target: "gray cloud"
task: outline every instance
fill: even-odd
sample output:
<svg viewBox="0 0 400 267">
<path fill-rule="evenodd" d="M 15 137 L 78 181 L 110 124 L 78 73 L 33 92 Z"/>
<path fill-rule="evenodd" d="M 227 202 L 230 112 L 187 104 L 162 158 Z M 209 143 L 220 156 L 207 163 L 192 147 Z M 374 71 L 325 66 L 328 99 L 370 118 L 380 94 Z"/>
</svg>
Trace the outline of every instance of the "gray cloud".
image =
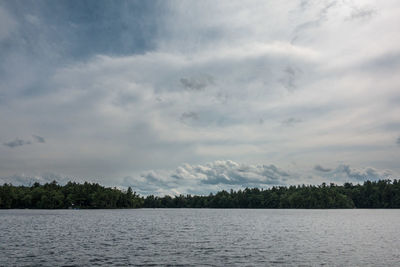
<svg viewBox="0 0 400 267">
<path fill-rule="evenodd" d="M 231 171 L 227 180 L 223 174 L 209 179 L 178 183 L 177 175 L 154 172 L 147 182 L 135 174 L 148 170 L 172 169 L 184 162 L 197 163 L 228 158 L 250 164 L 266 160 L 282 167 L 293 161 L 297 163 L 290 172 L 311 184 L 330 177 L 335 180 L 357 179 L 356 169 L 316 173 L 313 162 L 349 162 L 363 173 L 368 173 L 362 167 L 390 168 L 394 174 L 400 173 L 398 161 L 394 156 L 398 149 L 397 142 L 399 118 L 399 65 L 398 4 L 393 1 L 381 1 L 374 3 L 382 16 L 362 24 L 369 16 L 369 11 L 354 12 L 354 21 L 345 21 L 352 11 L 350 1 L 253 1 L 244 3 L 240 1 L 168 1 L 161 3 L 135 1 L 113 4 L 100 0 L 95 3 L 71 5 L 66 2 L 35 2 L 3 1 L 0 5 L 0 117 L 1 133 L 6 143 L 0 151 L 0 177 L 8 177 L 15 173 L 40 173 L 44 170 L 80 177 L 100 177 L 104 183 L 119 184 L 113 177 L 136 177 L 139 186 L 160 190 L 157 179 L 161 180 L 166 189 L 184 192 L 198 188 L 203 192 L 252 182 L 239 171 Z M 51 136 L 51 145 L 20 147 L 28 142 L 37 143 L 39 139 L 24 136 L 15 143 L 12 139 L 24 133 L 37 133 L 44 137 Z M 8 147 L 24 148 L 11 151 Z M 284 129 L 283 125 L 297 127 Z M 290 43 L 296 35 L 298 41 Z M 315 178 L 305 179 L 305 174 Z M 261 117 L 265 122 L 257 123 Z"/>
<path fill-rule="evenodd" d="M 302 23 L 296 26 L 295 30 L 293 32 L 292 36 L 291 43 L 293 43 L 300 39 L 305 34 L 303 33 L 307 31 L 314 28 L 320 27 L 325 20 L 327 19 L 327 15 L 330 9 L 331 9 L 338 3 L 334 1 L 330 1 L 332 2 L 326 4 L 321 8 L 319 9 L 315 18 Z M 310 5 L 309 1 L 302 1 L 300 5 L 303 10 Z"/>
<path fill-rule="evenodd" d="M 0 7 L 0 42 L 1 42 L 9 38 L 16 29 L 18 25 L 17 21 L 13 18 L 13 17 L 6 9 L 1 6 Z"/>
<path fill-rule="evenodd" d="M 214 79 L 212 76 L 208 75 L 204 75 L 202 76 L 186 78 L 181 78 L 180 81 L 181 84 L 184 89 L 189 90 L 196 90 L 198 91 L 203 90 L 208 86 L 213 84 L 214 83 Z"/>
<path fill-rule="evenodd" d="M 15 148 L 21 146 L 28 145 L 32 144 L 32 141 L 28 140 L 25 140 L 17 138 L 15 140 L 3 143 L 3 145 L 11 148 Z M 45 139 L 43 137 L 36 135 L 32 135 L 33 139 L 38 143 L 45 143 Z"/>
<path fill-rule="evenodd" d="M 13 148 L 17 147 L 31 144 L 31 141 L 24 140 L 16 138 L 15 140 L 8 142 L 3 143 L 3 145 L 8 147 Z"/>
<path fill-rule="evenodd" d="M 397 52 L 386 52 L 371 59 L 369 59 L 362 63 L 359 67 L 368 71 L 374 72 L 379 71 L 385 72 L 392 71 L 399 68 L 400 66 L 400 51 L 395 51 Z"/>
<path fill-rule="evenodd" d="M 36 141 L 39 143 L 45 143 L 45 138 L 37 135 L 32 135 L 32 136 L 35 140 Z"/>
<path fill-rule="evenodd" d="M 296 79 L 297 79 L 299 74 L 301 74 L 302 71 L 299 69 L 289 66 L 287 66 L 283 71 L 283 77 L 278 80 L 287 90 L 292 91 L 296 89 L 297 88 Z"/>
<path fill-rule="evenodd" d="M 396 142 L 399 146 L 400 144 L 400 137 L 398 137 Z"/>
<path fill-rule="evenodd" d="M 301 9 L 303 10 L 307 8 L 309 6 L 310 2 L 309 0 L 301 0 L 300 5 Z"/>
<path fill-rule="evenodd" d="M 157 171 L 153 170 L 145 172 L 140 175 L 125 177 L 122 184 L 124 186 L 131 186 L 140 193 L 145 195 L 152 194 L 170 194 L 174 195 L 184 193 L 206 194 L 220 190 L 235 189 L 250 187 L 266 188 L 275 185 L 304 184 L 328 182 L 344 183 L 345 182 L 362 182 L 368 180 L 389 179 L 393 173 L 389 170 L 380 170 L 372 167 L 362 168 L 354 168 L 347 164 L 341 164 L 334 168 L 325 168 L 320 165 L 315 165 L 314 170 L 319 172 L 316 174 L 312 172 L 306 173 L 305 172 L 299 173 L 284 170 L 272 164 L 267 165 L 263 164 L 250 164 L 240 163 L 229 160 L 222 160 L 204 164 L 197 165 L 191 164 L 184 164 L 172 171 Z"/>
<path fill-rule="evenodd" d="M 279 80 L 286 89 L 291 90 L 295 89 L 296 88 L 295 81 L 295 72 L 291 67 L 287 67 L 283 72 L 284 72 L 284 77 Z"/>
<path fill-rule="evenodd" d="M 322 172 L 329 172 L 333 169 L 327 168 L 325 168 L 320 165 L 316 165 L 314 168 L 314 170 L 316 170 Z"/>
<path fill-rule="evenodd" d="M 115 179 L 112 181 L 103 181 L 87 177 L 83 178 L 72 177 L 64 175 L 52 173 L 45 173 L 37 175 L 13 175 L 4 177 L 0 177 L 0 184 L 7 183 L 11 183 L 15 185 L 31 185 L 36 182 L 43 183 L 51 182 L 55 180 L 61 184 L 65 184 L 69 181 L 81 182 L 85 181 L 94 182 L 98 182 L 106 186 L 117 186 L 122 188 L 130 186 L 137 192 L 143 195 L 155 194 L 158 195 L 197 194 L 206 195 L 210 193 L 222 190 L 250 188 L 256 187 L 261 188 L 267 188 L 272 186 L 285 185 L 314 184 L 319 184 L 323 182 L 333 182 L 337 183 L 352 182 L 362 182 L 366 180 L 391 179 L 393 173 L 388 170 L 381 170 L 370 167 L 364 168 L 354 168 L 347 164 L 341 164 L 334 169 L 329 169 L 316 165 L 313 169 L 318 171 L 317 177 L 314 172 L 304 173 L 298 173 L 284 170 L 272 164 L 249 164 L 228 160 L 221 160 L 203 164 L 184 164 L 173 170 L 149 170 L 136 175 L 127 176 L 122 179 Z"/>
<path fill-rule="evenodd" d="M 37 175 L 33 175 L 29 176 L 25 175 L 17 175 L 17 174 L 5 177 L 0 177 L 0 184 L 8 183 L 16 186 L 25 185 L 23 186 L 28 186 L 32 185 L 37 182 L 41 184 L 49 183 L 53 181 L 55 181 L 59 183 L 57 184 L 65 185 L 66 183 L 70 181 L 74 182 L 82 182 L 83 180 L 52 173 L 42 173 L 44 174 Z"/>
<path fill-rule="evenodd" d="M 341 176 L 344 181 L 360 181 L 371 180 L 386 179 L 390 178 L 393 174 L 390 170 L 379 170 L 372 167 L 368 167 L 361 169 L 353 168 L 349 166 L 351 165 L 345 164 L 340 164 L 335 170 L 334 169 L 330 175 L 337 176 Z"/>
<path fill-rule="evenodd" d="M 179 193 L 196 192 L 202 194 L 206 194 L 217 191 L 222 188 L 267 187 L 273 185 L 285 185 L 290 177 L 289 173 L 273 165 L 255 165 L 239 163 L 229 160 L 224 161 L 217 161 L 201 165 L 195 165 L 185 164 L 172 171 L 150 171 L 144 173 L 138 177 L 126 177 L 123 182 L 125 186 L 133 186 L 140 192 L 145 194 L 162 193 L 170 193 L 175 194 Z"/>
<path fill-rule="evenodd" d="M 222 161 L 220 162 L 216 162 L 206 167 L 200 166 L 192 170 L 198 175 L 205 175 L 206 179 L 202 179 L 202 183 L 209 184 L 219 184 L 247 186 L 256 185 L 275 185 L 284 184 L 289 174 L 273 165 L 251 165 L 241 164 L 231 161 Z"/>
<path fill-rule="evenodd" d="M 292 126 L 298 123 L 302 122 L 302 119 L 293 117 L 289 117 L 289 118 L 283 121 L 282 122 L 283 125 L 288 126 Z"/>
<path fill-rule="evenodd" d="M 355 7 L 352 12 L 350 16 L 349 15 L 348 20 L 368 20 L 377 15 L 377 11 L 375 8 L 367 7 Z"/>
<path fill-rule="evenodd" d="M 180 118 L 180 121 L 185 122 L 192 120 L 199 120 L 199 115 L 195 112 L 186 112 L 182 113 L 182 114 Z"/>
</svg>

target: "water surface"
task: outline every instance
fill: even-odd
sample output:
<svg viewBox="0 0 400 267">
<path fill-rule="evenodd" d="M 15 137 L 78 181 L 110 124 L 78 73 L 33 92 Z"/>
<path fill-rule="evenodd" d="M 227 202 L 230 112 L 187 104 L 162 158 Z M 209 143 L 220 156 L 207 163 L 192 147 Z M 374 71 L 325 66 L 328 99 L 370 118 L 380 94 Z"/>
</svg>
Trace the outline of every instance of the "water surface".
<svg viewBox="0 0 400 267">
<path fill-rule="evenodd" d="M 400 210 L 270 210 L 210 209 L 139 209 L 135 210 L 0 210 L 0 266 L 19 265 L 23 266 L 36 265 L 49 266 L 100 265 L 115 266 L 138 265 L 150 265 L 257 266 L 275 265 L 280 266 L 317 266 L 321 265 L 334 266 L 392 266 L 400 264 L 400 242 L 398 230 L 400 225 Z"/>
</svg>

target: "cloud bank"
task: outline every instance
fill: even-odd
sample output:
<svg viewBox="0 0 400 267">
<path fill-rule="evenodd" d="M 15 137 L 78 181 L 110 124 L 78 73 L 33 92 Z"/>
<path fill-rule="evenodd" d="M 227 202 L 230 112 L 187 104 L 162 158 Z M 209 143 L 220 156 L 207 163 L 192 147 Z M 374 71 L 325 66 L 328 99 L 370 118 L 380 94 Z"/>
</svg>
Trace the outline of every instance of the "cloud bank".
<svg viewBox="0 0 400 267">
<path fill-rule="evenodd" d="M 3 145 L 9 147 L 9 148 L 13 148 L 17 147 L 31 144 L 31 142 L 29 141 L 24 140 L 16 138 L 15 140 L 3 143 Z"/>
<path fill-rule="evenodd" d="M 28 178 L 45 172 L 96 180 L 106 185 L 123 184 L 123 177 L 132 177 L 142 192 L 158 192 L 172 190 L 187 192 L 233 186 L 268 185 L 294 182 L 320 183 L 329 176 L 334 180 L 348 179 L 358 181 L 362 178 L 388 174 L 377 170 L 388 170 L 395 176 L 400 174 L 398 136 L 400 129 L 399 57 L 400 53 L 400 6 L 398 1 L 280 1 L 148 1 L 123 1 L 114 5 L 102 0 L 72 4 L 68 1 L 0 2 L 0 9 L 0 141 L 0 177 L 12 177 L 23 172 Z M 176 166 L 181 166 L 195 182 L 174 172 Z M 195 166 L 209 168 L 211 173 L 194 170 Z M 228 159 L 242 167 L 231 166 L 221 159 Z"/>
<path fill-rule="evenodd" d="M 177 168 L 173 171 L 151 171 L 142 173 L 139 177 L 126 177 L 124 180 L 124 186 L 132 186 L 135 188 L 145 189 L 141 192 L 147 194 L 151 193 L 160 194 L 177 194 L 184 193 L 207 194 L 221 189 L 232 188 L 257 187 L 266 187 L 286 184 L 290 174 L 274 165 L 255 165 L 239 163 L 229 160 L 221 160 L 201 165 L 197 165 L 185 164 Z"/>
<path fill-rule="evenodd" d="M 221 190 L 251 188 L 255 187 L 262 188 L 269 188 L 273 186 L 281 186 L 307 184 L 315 184 L 315 181 L 328 183 L 332 182 L 337 183 L 351 182 L 358 183 L 368 180 L 393 179 L 393 174 L 388 170 L 380 170 L 370 167 L 361 169 L 353 168 L 348 165 L 341 164 L 333 169 L 322 168 L 319 164 L 314 169 L 322 174 L 317 175 L 311 171 L 305 172 L 298 172 L 291 170 L 284 170 L 272 164 L 268 165 L 250 164 L 239 163 L 229 160 L 222 160 L 200 165 L 184 164 L 172 171 L 149 171 L 134 177 L 125 177 L 121 184 L 123 187 L 131 186 L 144 195 L 152 194 L 161 195 L 166 194 L 175 195 L 189 193 L 202 195 Z"/>
<path fill-rule="evenodd" d="M 32 135 L 33 139 L 34 139 L 33 141 L 29 140 L 25 140 L 17 138 L 15 140 L 7 142 L 4 142 L 3 145 L 10 148 L 14 148 L 26 145 L 28 145 L 32 144 L 36 142 L 37 143 L 45 143 L 45 139 L 43 137 L 35 135 Z"/>
<path fill-rule="evenodd" d="M 142 195 L 171 195 L 188 194 L 205 195 L 223 190 L 251 188 L 269 188 L 275 186 L 282 186 L 308 184 L 334 183 L 341 184 L 347 182 L 358 183 L 362 183 L 367 180 L 394 179 L 393 174 L 390 170 L 381 170 L 370 167 L 362 168 L 354 168 L 349 165 L 341 164 L 332 169 L 324 168 L 319 165 L 315 166 L 314 170 L 305 171 L 287 170 L 278 167 L 273 164 L 252 164 L 240 163 L 230 160 L 219 160 L 210 163 L 193 165 L 185 163 L 173 170 L 149 170 L 133 176 L 127 176 L 108 184 L 103 182 L 107 186 L 116 186 L 120 188 L 132 187 L 134 190 Z M 82 182 L 86 181 L 100 183 L 100 178 L 90 177 L 73 177 L 51 173 L 44 173 L 28 176 L 23 174 L 6 177 L 0 177 L 0 184 L 7 183 L 11 183 L 15 185 L 31 185 L 36 182 L 42 183 L 48 183 L 55 180 L 61 184 L 65 184 L 69 181 Z"/>
</svg>

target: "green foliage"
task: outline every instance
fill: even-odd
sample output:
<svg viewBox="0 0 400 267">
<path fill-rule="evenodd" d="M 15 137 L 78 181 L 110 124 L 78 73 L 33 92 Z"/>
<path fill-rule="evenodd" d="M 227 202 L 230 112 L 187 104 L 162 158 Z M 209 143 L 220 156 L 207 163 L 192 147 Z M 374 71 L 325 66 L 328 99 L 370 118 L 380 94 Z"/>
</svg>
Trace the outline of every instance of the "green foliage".
<svg viewBox="0 0 400 267">
<path fill-rule="evenodd" d="M 129 187 L 125 192 L 115 188 L 106 188 L 96 183 L 90 183 L 78 184 L 71 181 L 64 186 L 58 185 L 55 181 L 41 185 L 37 183 L 30 187 L 7 184 L 0 186 L 0 208 L 33 208 L 42 209 L 79 208 L 211 208 L 302 208 L 306 209 L 319 208 L 400 208 L 400 181 L 380 180 L 378 181 L 367 181 L 362 184 L 354 185 L 348 182 L 341 186 L 333 184 L 328 185 L 324 183 L 319 186 L 305 186 L 273 187 L 268 189 L 248 188 L 236 191 L 222 191 L 206 196 L 179 195 L 174 197 L 168 196 L 160 197 L 151 195 L 144 198 L 139 196 Z"/>
<path fill-rule="evenodd" d="M 113 188 L 106 188 L 96 183 L 87 183 L 81 184 L 70 182 L 63 186 L 59 185 L 55 181 L 42 185 L 35 183 L 32 187 L 20 186 L 16 187 L 9 184 L 0 185 L 0 208 L 23 208 L 46 209 L 84 208 L 136 208 L 141 207 L 143 203 L 143 199 L 135 193 L 129 187 L 126 192 Z"/>
<path fill-rule="evenodd" d="M 313 209 L 348 208 L 400 208 L 400 181 L 381 180 L 379 181 L 367 181 L 362 185 L 354 185 L 350 183 L 346 183 L 341 186 L 333 184 L 328 185 L 324 183 L 319 186 L 308 185 L 283 187 L 274 187 L 265 190 L 256 188 L 233 191 L 228 192 L 224 190 L 217 193 L 206 196 L 193 196 L 189 195 L 185 196 L 181 195 L 174 198 L 169 196 L 161 197 L 151 195 L 144 199 L 143 207 L 148 208 L 294 208 Z"/>
</svg>

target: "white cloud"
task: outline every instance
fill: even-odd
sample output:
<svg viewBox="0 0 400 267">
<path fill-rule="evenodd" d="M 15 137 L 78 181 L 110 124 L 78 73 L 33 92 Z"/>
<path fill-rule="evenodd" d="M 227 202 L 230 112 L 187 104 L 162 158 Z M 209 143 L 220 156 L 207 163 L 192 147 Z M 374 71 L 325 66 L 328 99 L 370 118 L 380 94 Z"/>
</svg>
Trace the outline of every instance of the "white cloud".
<svg viewBox="0 0 400 267">
<path fill-rule="evenodd" d="M 36 182 L 43 184 L 56 180 L 60 184 L 65 184 L 69 181 L 79 182 L 81 183 L 85 181 L 98 183 L 108 186 L 123 188 L 132 187 L 134 190 L 142 195 L 169 195 L 190 194 L 205 195 L 223 190 L 251 188 L 269 188 L 273 186 L 284 186 L 293 185 L 331 183 L 342 184 L 346 182 L 358 183 L 362 183 L 367 180 L 392 179 L 396 178 L 393 172 L 389 170 L 373 168 L 374 167 L 358 168 L 351 167 L 349 164 L 340 164 L 333 168 L 328 168 L 317 165 L 311 170 L 301 170 L 289 168 L 283 169 L 273 164 L 255 164 L 241 163 L 230 160 L 220 160 L 203 164 L 190 164 L 186 163 L 181 165 L 175 169 L 155 170 L 148 170 L 137 174 L 114 180 L 102 180 L 101 177 L 78 177 L 70 176 L 48 172 L 27 175 L 25 174 L 16 174 L 4 177 L 0 177 L 0 184 L 7 183 L 11 183 L 14 185 L 31 185 Z"/>
<path fill-rule="evenodd" d="M 396 178 L 391 170 L 382 170 L 371 167 L 359 168 L 354 168 L 347 164 L 339 164 L 335 169 L 323 168 L 318 164 L 315 168 L 316 171 L 323 172 L 320 176 L 328 178 L 332 181 L 342 182 L 352 182 L 361 183 L 367 180 L 392 179 Z"/>
<path fill-rule="evenodd" d="M 260 187 L 269 187 L 275 185 L 285 185 L 291 174 L 273 165 L 255 165 L 239 163 L 229 160 L 221 160 L 201 165 L 184 164 L 173 171 L 151 171 L 145 172 L 136 177 L 126 177 L 123 182 L 123 186 L 132 186 L 139 192 L 146 194 L 154 193 L 159 194 L 193 193 L 200 194 L 206 194 L 219 190 L 229 188 Z"/>
<path fill-rule="evenodd" d="M 302 171 L 284 170 L 272 164 L 250 164 L 240 163 L 229 160 L 220 160 L 209 163 L 196 165 L 184 164 L 174 170 L 152 171 L 143 172 L 141 175 L 125 177 L 121 185 L 126 187 L 131 186 L 144 195 L 155 194 L 159 195 L 168 194 L 172 195 L 189 193 L 200 194 L 207 194 L 221 190 L 251 188 L 255 187 L 262 188 L 268 188 L 273 186 L 310 184 L 333 183 L 341 184 L 346 182 L 361 183 L 367 180 L 394 179 L 392 170 L 378 169 L 372 167 L 360 168 L 354 168 L 347 164 L 340 164 L 334 168 L 325 168 L 320 165 L 316 165 L 314 169 L 309 171 L 304 170 Z"/>
</svg>

